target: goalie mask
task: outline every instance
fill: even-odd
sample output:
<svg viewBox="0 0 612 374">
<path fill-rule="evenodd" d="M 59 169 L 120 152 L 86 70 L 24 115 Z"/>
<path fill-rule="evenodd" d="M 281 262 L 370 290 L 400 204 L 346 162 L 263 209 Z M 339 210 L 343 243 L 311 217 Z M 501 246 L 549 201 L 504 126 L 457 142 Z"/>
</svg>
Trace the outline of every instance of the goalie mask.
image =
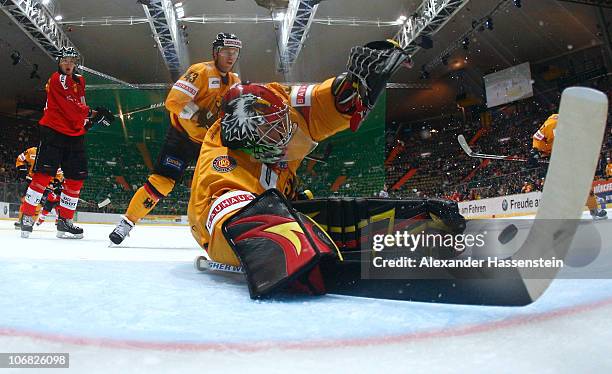
<svg viewBox="0 0 612 374">
<path fill-rule="evenodd" d="M 271 90 L 263 85 L 253 84 L 239 84 L 232 87 L 224 97 L 221 121 L 221 136 L 222 144 L 231 149 L 240 149 L 250 154 L 258 161 L 266 163 L 274 163 L 294 160 L 305 155 L 314 149 L 312 140 L 300 131 L 296 123 L 291 122 L 289 106 Z M 302 144 L 307 144 L 308 151 L 304 151 Z"/>
</svg>

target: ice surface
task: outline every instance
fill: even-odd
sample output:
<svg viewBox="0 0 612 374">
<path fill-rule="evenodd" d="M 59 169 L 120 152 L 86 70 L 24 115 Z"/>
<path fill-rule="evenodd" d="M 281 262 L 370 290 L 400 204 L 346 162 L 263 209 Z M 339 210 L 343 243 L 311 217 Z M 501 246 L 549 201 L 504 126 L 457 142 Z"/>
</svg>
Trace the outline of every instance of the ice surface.
<svg viewBox="0 0 612 374">
<path fill-rule="evenodd" d="M 486 307 L 388 301 L 328 295 L 316 298 L 295 296 L 275 301 L 251 301 L 241 275 L 198 273 L 193 269 L 192 260 L 201 253 L 185 226 L 137 226 L 121 247 L 109 247 L 108 235 L 113 226 L 85 224 L 85 240 L 62 240 L 56 238 L 53 223 L 45 223 L 27 239 L 20 238 L 11 221 L 2 220 L 0 229 L 0 352 L 70 352 L 72 371 L 103 372 L 178 372 L 224 370 L 256 372 L 277 372 L 319 370 L 334 367 L 341 372 L 456 372 L 460 371 L 513 372 L 524 370 L 543 372 L 609 371 L 612 367 L 612 279 L 556 280 L 540 300 L 526 307 Z M 612 232 L 601 232 L 603 243 L 612 243 Z"/>
</svg>

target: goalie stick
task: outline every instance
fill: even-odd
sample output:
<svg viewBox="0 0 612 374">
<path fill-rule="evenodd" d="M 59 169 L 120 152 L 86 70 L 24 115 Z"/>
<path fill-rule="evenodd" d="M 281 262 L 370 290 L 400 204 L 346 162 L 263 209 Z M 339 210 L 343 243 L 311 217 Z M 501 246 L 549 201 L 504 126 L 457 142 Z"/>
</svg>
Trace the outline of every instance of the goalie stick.
<svg viewBox="0 0 612 374">
<path fill-rule="evenodd" d="M 608 106 L 607 96 L 600 91 L 583 87 L 572 87 L 564 90 L 561 99 L 558 125 L 540 205 L 536 215 L 534 223 L 521 247 L 512 258 L 518 260 L 525 259 L 549 258 L 565 259 L 582 214 L 582 210 L 590 190 L 598 159 L 606 125 Z M 551 284 L 560 269 L 556 267 L 536 269 L 518 268 L 523 285 L 529 296 L 531 302 L 537 300 Z"/>
<path fill-rule="evenodd" d="M 590 190 L 603 138 L 607 118 L 608 100 L 605 94 L 596 90 L 582 87 L 571 87 L 562 93 L 557 131 L 539 207 L 534 221 L 526 235 L 521 235 L 522 242 L 511 243 L 512 240 L 520 240 L 516 236 L 509 241 L 517 250 L 508 260 L 565 259 L 582 215 L 582 210 Z M 364 278 L 362 264 L 347 264 L 327 273 L 331 277 L 324 280 L 329 294 L 397 300 L 477 305 L 522 306 L 538 300 L 557 276 L 559 267 L 501 269 L 489 272 L 478 269 L 455 269 L 449 275 L 453 278 L 411 279 L 378 279 Z"/>
<path fill-rule="evenodd" d="M 503 160 L 523 162 L 527 162 L 529 159 L 521 157 L 510 155 L 498 155 L 478 153 L 473 151 L 464 137 L 461 133 L 457 138 L 459 144 L 463 150 L 469 157 L 487 159 Z M 537 162 L 544 163 L 548 163 L 548 160 L 541 159 Z"/>
<path fill-rule="evenodd" d="M 208 259 L 204 256 L 197 256 L 194 261 L 194 265 L 195 269 L 201 272 L 207 271 L 209 270 L 226 272 L 231 273 L 244 274 L 245 272 L 241 266 L 234 266 L 221 263 L 213 261 Z"/>
</svg>

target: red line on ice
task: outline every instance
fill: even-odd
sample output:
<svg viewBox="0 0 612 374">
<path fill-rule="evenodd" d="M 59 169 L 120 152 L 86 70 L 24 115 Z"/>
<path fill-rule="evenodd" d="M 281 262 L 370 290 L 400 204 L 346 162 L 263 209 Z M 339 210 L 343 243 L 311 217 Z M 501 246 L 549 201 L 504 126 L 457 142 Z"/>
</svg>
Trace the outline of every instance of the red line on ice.
<svg viewBox="0 0 612 374">
<path fill-rule="evenodd" d="M 267 341 L 247 343 L 219 342 L 204 343 L 190 342 L 159 342 L 102 338 L 78 337 L 58 334 L 19 330 L 8 328 L 0 328 L 0 336 L 25 337 L 59 343 L 79 345 L 98 346 L 105 348 L 146 349 L 169 351 L 232 351 L 253 352 L 276 349 L 305 350 L 336 347 L 351 347 L 398 343 L 435 338 L 445 338 L 487 332 L 509 327 L 522 325 L 532 322 L 539 322 L 601 308 L 612 304 L 612 298 L 586 304 L 558 309 L 542 313 L 525 315 L 493 322 L 439 330 L 408 333 L 404 334 L 375 337 L 304 341 Z"/>
</svg>

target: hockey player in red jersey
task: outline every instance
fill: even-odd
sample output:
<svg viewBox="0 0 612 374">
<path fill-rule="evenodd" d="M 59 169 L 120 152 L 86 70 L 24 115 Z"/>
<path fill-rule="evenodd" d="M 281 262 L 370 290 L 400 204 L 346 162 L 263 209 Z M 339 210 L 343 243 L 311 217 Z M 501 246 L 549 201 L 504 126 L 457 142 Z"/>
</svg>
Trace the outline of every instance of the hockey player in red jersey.
<svg viewBox="0 0 612 374">
<path fill-rule="evenodd" d="M 52 74 L 46 85 L 47 100 L 43 116 L 40 121 L 40 143 L 34 167 L 34 173 L 22 204 L 21 237 L 28 238 L 32 230 L 36 208 L 42 199 L 46 187 L 55 175 L 59 166 L 63 169 L 65 178 L 62 187 L 58 209 L 57 236 L 61 238 L 83 238 L 83 230 L 72 223 L 83 183 L 88 174 L 84 136 L 90 127 L 95 124 L 108 126 L 114 120 L 114 116 L 108 109 L 100 107 L 93 110 L 85 103 L 85 78 L 75 72 L 80 57 L 74 48 L 62 48 L 58 57 L 58 70 Z"/>
</svg>

